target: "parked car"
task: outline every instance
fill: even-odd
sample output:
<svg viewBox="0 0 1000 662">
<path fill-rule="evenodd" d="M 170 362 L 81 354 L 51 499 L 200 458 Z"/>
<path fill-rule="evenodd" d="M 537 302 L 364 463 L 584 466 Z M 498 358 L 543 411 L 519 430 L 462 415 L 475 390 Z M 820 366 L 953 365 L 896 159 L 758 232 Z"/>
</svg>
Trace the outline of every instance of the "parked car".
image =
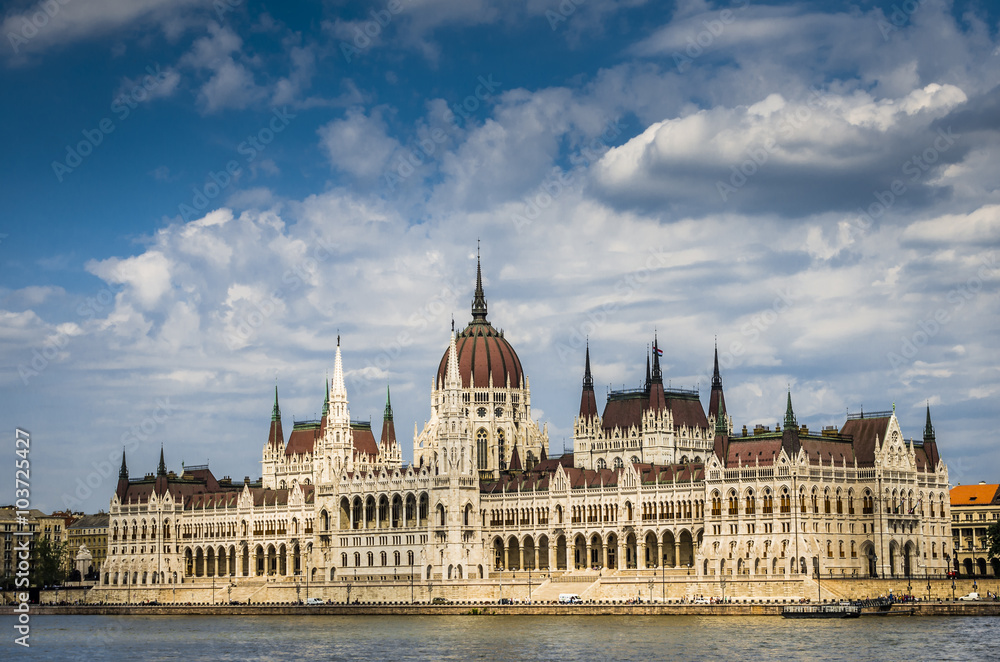
<svg viewBox="0 0 1000 662">
<path fill-rule="evenodd" d="M 959 597 L 959 600 L 968 601 L 975 601 L 980 600 L 980 595 L 976 592 L 970 592 L 969 594 Z"/>
<path fill-rule="evenodd" d="M 709 604 L 711 603 L 709 599 L 704 597 L 698 597 L 693 600 L 694 605 L 695 604 Z"/>
<path fill-rule="evenodd" d="M 510 598 L 503 598 L 499 599 L 498 604 L 504 605 L 508 605 L 513 604 L 513 600 Z"/>
<path fill-rule="evenodd" d="M 305 605 L 321 605 L 326 604 L 321 598 L 311 597 L 306 600 Z"/>
<path fill-rule="evenodd" d="M 443 597 L 436 597 L 432 599 L 432 604 L 450 604 L 449 600 Z"/>
</svg>

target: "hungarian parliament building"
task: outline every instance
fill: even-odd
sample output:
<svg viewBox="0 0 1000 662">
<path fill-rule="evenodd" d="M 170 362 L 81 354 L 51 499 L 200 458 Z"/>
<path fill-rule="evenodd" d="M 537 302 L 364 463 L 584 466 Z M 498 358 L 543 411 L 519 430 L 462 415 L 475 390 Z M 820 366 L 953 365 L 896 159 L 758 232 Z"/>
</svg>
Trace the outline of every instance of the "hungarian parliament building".
<svg viewBox="0 0 1000 662">
<path fill-rule="evenodd" d="M 98 590 L 199 583 L 210 577 L 238 584 L 307 580 L 319 584 L 347 579 L 404 578 L 408 581 L 483 582 L 517 570 L 615 573 L 654 568 L 680 570 L 695 578 L 795 576 L 905 577 L 947 573 L 951 564 L 948 470 L 938 451 L 928 408 L 922 440 L 904 440 L 894 411 L 848 414 L 843 426 L 813 431 L 797 423 L 789 393 L 779 425 L 737 431 L 727 411 L 717 353 L 707 412 L 697 391 L 664 388 L 658 348 L 647 358 L 645 382 L 638 388 L 610 392 L 601 412 L 595 395 L 589 348 L 581 355 L 582 393 L 574 427 L 573 452 L 551 457 L 547 431 L 532 419 L 529 380 L 512 345 L 489 321 L 479 266 L 469 325 L 452 335 L 437 368 L 430 400 L 430 421 L 413 438 L 413 463 L 403 463 L 388 392 L 378 441 L 370 423 L 351 421 L 339 338 L 321 420 L 295 423 L 286 437 L 276 390 L 269 428 L 262 436 L 261 480 L 218 479 L 207 466 L 186 466 L 180 474 L 167 470 L 162 449 L 157 471 L 131 479 L 124 454 L 116 491 L 111 498 L 107 556 Z"/>
</svg>

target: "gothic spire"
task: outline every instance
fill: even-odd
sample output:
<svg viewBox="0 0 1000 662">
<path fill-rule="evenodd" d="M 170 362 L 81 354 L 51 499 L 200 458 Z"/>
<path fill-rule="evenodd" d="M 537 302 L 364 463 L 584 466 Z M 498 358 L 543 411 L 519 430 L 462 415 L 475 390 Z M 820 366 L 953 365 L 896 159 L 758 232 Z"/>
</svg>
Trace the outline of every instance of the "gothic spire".
<svg viewBox="0 0 1000 662">
<path fill-rule="evenodd" d="M 585 369 L 579 414 L 580 418 L 588 419 L 597 415 L 597 409 L 593 378 L 592 376 L 589 352 L 589 341 L 588 339 L 586 349 Z"/>
<path fill-rule="evenodd" d="M 128 479 L 128 473 L 126 461 L 125 451 L 123 447 L 122 457 L 122 461 L 119 474 L 119 479 L 121 480 L 123 479 L 127 481 Z"/>
<path fill-rule="evenodd" d="M 384 421 L 393 421 L 393 413 L 391 405 L 390 394 L 389 386 L 387 384 L 387 395 L 385 408 L 384 413 Z"/>
<path fill-rule="evenodd" d="M 272 412 L 272 422 L 276 421 L 280 421 L 280 410 L 278 400 L 278 394 L 277 385 L 275 385 L 275 398 L 273 407 Z"/>
<path fill-rule="evenodd" d="M 726 420 L 725 407 L 724 402 L 720 403 L 719 413 L 715 422 L 715 435 L 728 435 L 728 421 Z"/>
<path fill-rule="evenodd" d="M 718 352 L 717 341 L 715 345 L 714 358 L 714 369 L 712 381 L 712 388 L 722 388 L 722 381 L 719 366 Z"/>
<path fill-rule="evenodd" d="M 926 422 L 924 430 L 923 437 L 925 443 L 929 441 L 935 441 L 936 437 L 934 428 L 932 425 L 930 413 L 929 408 L 929 404 L 928 402 L 926 412 Z"/>
<path fill-rule="evenodd" d="M 645 388 L 648 389 L 652 382 L 651 377 L 651 368 L 649 352 L 648 347 L 647 349 L 646 375 L 645 382 Z"/>
<path fill-rule="evenodd" d="M 484 293 L 482 284 L 481 267 L 481 261 L 477 247 L 477 275 L 476 288 L 472 306 L 473 323 L 479 322 L 486 323 L 487 311 L 487 304 Z"/>
<path fill-rule="evenodd" d="M 322 412 L 322 417 L 327 417 L 329 410 L 329 406 L 330 394 L 328 372 L 325 381 L 325 397 Z"/>
<path fill-rule="evenodd" d="M 662 375 L 660 367 L 659 356 L 663 351 L 659 349 L 656 334 L 654 331 L 653 357 L 652 378 L 652 383 L 662 384 Z"/>
<path fill-rule="evenodd" d="M 157 474 L 158 477 L 167 475 L 167 472 L 165 464 L 163 448 L 161 444 L 161 450 Z"/>
<path fill-rule="evenodd" d="M 787 397 L 786 413 L 785 415 L 783 428 L 786 430 L 798 428 L 797 422 L 793 410 L 791 398 L 789 389 Z"/>
<path fill-rule="evenodd" d="M 585 373 L 583 383 L 583 389 L 593 391 L 594 387 L 591 369 L 589 350 L 589 341 L 588 339 L 586 348 Z"/>
<path fill-rule="evenodd" d="M 335 359 L 334 374 L 331 387 L 333 397 L 346 398 L 346 387 L 344 381 L 343 365 L 340 344 L 340 337 L 338 335 Z"/>
</svg>

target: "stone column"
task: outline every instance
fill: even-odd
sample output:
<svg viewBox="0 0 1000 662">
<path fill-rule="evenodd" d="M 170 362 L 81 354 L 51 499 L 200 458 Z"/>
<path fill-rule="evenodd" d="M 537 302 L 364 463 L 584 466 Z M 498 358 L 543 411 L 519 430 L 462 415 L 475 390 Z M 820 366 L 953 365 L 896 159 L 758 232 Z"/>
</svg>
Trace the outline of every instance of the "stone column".
<svg viewBox="0 0 1000 662">
<path fill-rule="evenodd" d="M 585 542 L 585 551 L 584 568 L 588 570 L 591 566 L 591 543 L 589 539 Z"/>
<path fill-rule="evenodd" d="M 625 546 L 620 535 L 618 539 L 618 544 L 616 564 L 618 569 L 622 569 L 626 567 L 627 563 L 626 561 Z"/>
<path fill-rule="evenodd" d="M 608 554 L 609 550 L 608 545 L 606 540 L 602 542 L 602 566 L 605 568 L 609 568 L 609 558 Z"/>
<path fill-rule="evenodd" d="M 675 546 L 675 554 L 674 567 L 680 567 L 680 548 L 681 548 L 679 540 L 675 539 L 674 548 Z"/>
<path fill-rule="evenodd" d="M 540 569 L 540 546 L 536 543 L 534 547 L 534 561 L 533 568 L 536 570 Z"/>
<path fill-rule="evenodd" d="M 518 548 L 519 554 L 519 559 L 518 570 L 522 570 L 525 568 L 524 563 L 524 547 L 522 543 Z"/>
<path fill-rule="evenodd" d="M 549 571 L 558 569 L 557 548 L 557 542 L 550 538 L 549 541 L 549 546 L 548 567 Z"/>
<path fill-rule="evenodd" d="M 644 538 L 642 541 L 637 541 L 636 547 L 637 551 L 636 565 L 637 569 L 645 569 L 645 554 L 646 546 Z"/>
</svg>

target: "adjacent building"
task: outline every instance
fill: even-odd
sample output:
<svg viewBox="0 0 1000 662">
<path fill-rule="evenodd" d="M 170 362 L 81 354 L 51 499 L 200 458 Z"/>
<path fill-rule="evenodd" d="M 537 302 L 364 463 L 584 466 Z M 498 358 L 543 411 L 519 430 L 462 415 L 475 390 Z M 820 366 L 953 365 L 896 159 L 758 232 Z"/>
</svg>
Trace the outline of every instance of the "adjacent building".
<svg viewBox="0 0 1000 662">
<path fill-rule="evenodd" d="M 83 580 L 89 575 L 97 575 L 107 556 L 107 550 L 109 515 L 103 511 L 96 514 L 79 516 L 74 522 L 67 527 L 66 554 L 70 567 L 76 568 L 76 560 L 80 554 L 81 549 L 85 547 L 91 558 L 81 573 Z"/>
<path fill-rule="evenodd" d="M 965 576 L 985 576 L 1000 577 L 1000 559 L 988 559 L 989 544 L 987 538 L 987 528 L 1000 520 L 1000 485 L 981 483 L 973 485 L 960 485 L 953 488 L 950 493 L 953 546 L 955 553 L 953 570 Z"/>
</svg>

